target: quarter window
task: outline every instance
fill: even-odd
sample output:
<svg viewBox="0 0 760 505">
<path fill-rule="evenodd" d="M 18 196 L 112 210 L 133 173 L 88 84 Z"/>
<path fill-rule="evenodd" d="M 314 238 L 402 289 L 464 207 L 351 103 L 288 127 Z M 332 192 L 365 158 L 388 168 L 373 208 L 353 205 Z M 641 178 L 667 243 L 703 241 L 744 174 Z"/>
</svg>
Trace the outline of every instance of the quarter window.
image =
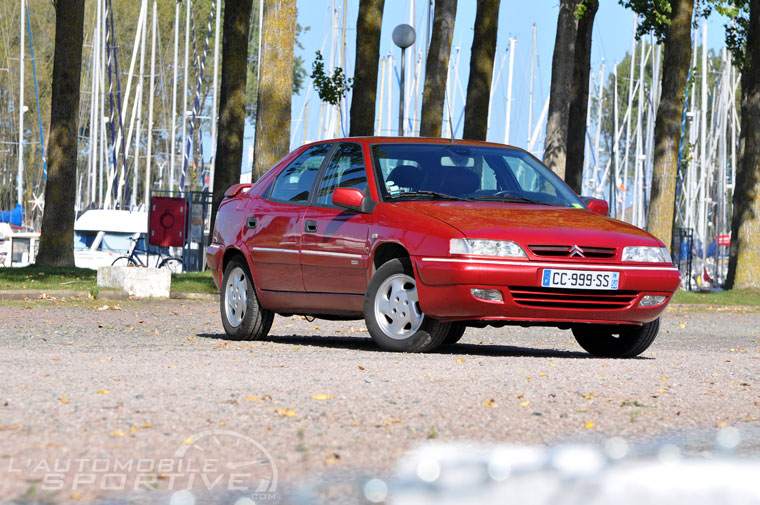
<svg viewBox="0 0 760 505">
<path fill-rule="evenodd" d="M 270 198 L 276 200 L 297 203 L 304 203 L 308 201 L 313 182 L 325 157 L 331 148 L 331 144 L 321 144 L 309 148 L 297 158 L 278 175 L 273 185 Z"/>
</svg>

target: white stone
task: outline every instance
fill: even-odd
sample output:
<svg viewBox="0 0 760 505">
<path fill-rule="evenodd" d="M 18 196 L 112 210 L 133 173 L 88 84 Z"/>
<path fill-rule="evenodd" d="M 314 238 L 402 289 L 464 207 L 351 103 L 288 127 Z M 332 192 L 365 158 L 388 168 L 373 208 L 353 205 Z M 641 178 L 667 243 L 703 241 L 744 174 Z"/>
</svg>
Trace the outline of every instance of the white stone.
<svg viewBox="0 0 760 505">
<path fill-rule="evenodd" d="M 120 266 L 106 266 L 98 269 L 97 282 L 98 287 L 123 289 L 131 296 L 139 298 L 170 298 L 171 272 L 166 269 Z"/>
</svg>

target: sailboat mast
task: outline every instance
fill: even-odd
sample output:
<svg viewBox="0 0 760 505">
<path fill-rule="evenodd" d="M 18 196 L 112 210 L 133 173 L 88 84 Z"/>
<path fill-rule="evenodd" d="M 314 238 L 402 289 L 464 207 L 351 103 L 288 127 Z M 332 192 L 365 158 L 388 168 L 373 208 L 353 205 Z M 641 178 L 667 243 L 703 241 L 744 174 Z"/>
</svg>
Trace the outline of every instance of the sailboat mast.
<svg viewBox="0 0 760 505">
<path fill-rule="evenodd" d="M 155 63 L 157 20 L 157 1 L 153 0 L 153 14 L 151 30 L 151 50 L 150 73 L 150 85 L 148 115 L 147 138 L 146 164 L 145 183 L 145 196 L 144 201 L 146 206 L 150 206 L 151 176 L 152 150 L 153 109 L 154 107 L 155 81 Z"/>
<path fill-rule="evenodd" d="M 533 111 L 534 93 L 534 81 L 535 59 L 536 33 L 536 23 L 533 23 L 532 32 L 531 57 L 530 85 L 529 92 L 528 127 L 528 140 L 529 142 L 532 128 Z"/>
<path fill-rule="evenodd" d="M 24 77 L 25 63 L 24 59 L 25 37 L 25 0 L 21 0 L 20 17 L 20 55 L 19 59 L 20 65 L 20 81 L 19 102 L 18 106 L 19 114 L 18 145 L 18 162 L 17 185 L 17 203 L 22 206 L 23 196 L 23 133 L 24 129 L 23 124 L 24 120 L 23 116 L 24 112 Z"/>
<path fill-rule="evenodd" d="M 504 144 L 509 144 L 511 117 L 512 88 L 514 73 L 514 62 L 516 42 L 516 38 L 512 37 L 509 40 L 510 44 L 509 53 L 510 53 L 509 62 L 509 73 L 507 89 L 506 118 L 504 140 Z"/>
<path fill-rule="evenodd" d="M 175 6 L 174 41 L 173 85 L 172 92 L 171 134 L 170 160 L 169 183 L 168 188 L 170 191 L 174 190 L 175 172 L 176 133 L 176 110 L 177 106 L 178 60 L 178 51 L 180 12 L 180 2 L 178 1 Z"/>
</svg>

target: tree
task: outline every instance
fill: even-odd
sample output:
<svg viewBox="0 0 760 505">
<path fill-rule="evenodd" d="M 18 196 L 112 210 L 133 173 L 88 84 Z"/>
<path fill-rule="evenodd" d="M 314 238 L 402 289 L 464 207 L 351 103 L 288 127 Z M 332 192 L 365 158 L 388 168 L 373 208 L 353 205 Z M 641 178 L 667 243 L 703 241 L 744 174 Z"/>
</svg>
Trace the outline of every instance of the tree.
<svg viewBox="0 0 760 505">
<path fill-rule="evenodd" d="M 564 179 L 576 193 L 581 194 L 582 188 L 584 157 L 587 121 L 591 47 L 593 23 L 599 5 L 597 0 L 590 0 L 577 5 L 575 14 L 578 19 L 575 45 L 569 108 L 566 145 L 567 153 L 565 175 Z"/>
<path fill-rule="evenodd" d="M 239 182 L 242 162 L 245 115 L 248 35 L 251 15 L 252 0 L 238 0 L 225 3 L 223 25 L 223 44 L 218 121 L 218 134 L 214 173 L 214 183 L 212 201 L 211 227 L 213 228 L 218 207 L 224 197 L 224 193 L 230 186 Z"/>
<path fill-rule="evenodd" d="M 48 174 L 45 193 L 45 210 L 42 225 L 39 252 L 36 259 L 37 265 L 50 266 L 74 266 L 73 239 L 75 194 L 77 159 L 78 116 L 84 17 L 84 0 L 56 0 L 55 5 L 56 14 L 55 47 L 52 84 L 51 111 L 51 122 L 48 146 Z"/>
<path fill-rule="evenodd" d="M 338 115 L 339 121 L 342 116 L 341 112 L 341 104 L 347 94 L 351 89 L 353 85 L 353 79 L 345 77 L 342 67 L 335 67 L 331 76 L 325 73 L 323 57 L 320 51 L 317 51 L 312 67 L 311 79 L 321 101 L 338 108 Z"/>
<path fill-rule="evenodd" d="M 264 0 L 259 78 L 254 146 L 254 172 L 256 179 L 289 152 L 291 111 L 291 92 L 292 88 L 294 47 L 296 20 L 296 0 Z"/>
<path fill-rule="evenodd" d="M 375 109 L 380 37 L 384 4 L 384 0 L 360 0 L 359 11 L 356 28 L 356 59 L 353 83 L 355 100 L 352 100 L 350 112 L 350 136 L 368 136 L 374 134 Z"/>
<path fill-rule="evenodd" d="M 546 128 L 544 158 L 544 163 L 559 176 L 564 179 L 565 175 L 567 155 L 567 135 L 575 58 L 574 59 L 578 20 L 575 14 L 577 7 L 584 0 L 560 0 L 559 12 L 552 64 L 552 73 L 548 114 Z"/>
<path fill-rule="evenodd" d="M 729 266 L 726 284 L 728 288 L 760 288 L 760 249 L 757 244 L 760 240 L 760 0 L 747 0 L 739 3 L 744 5 L 744 18 L 739 20 L 746 32 L 746 42 L 742 57 L 737 58 L 742 70 L 741 132 L 740 139 L 740 158 L 736 171 L 736 181 L 733 198 L 732 239 L 729 254 Z"/>
<path fill-rule="evenodd" d="M 631 9 L 644 18 L 638 33 L 642 33 L 643 28 L 654 32 L 660 42 L 664 42 L 664 55 L 660 101 L 656 113 L 654 136 L 654 151 L 652 185 L 649 203 L 647 223 L 648 230 L 670 247 L 672 243 L 672 230 L 680 138 L 685 94 L 691 55 L 691 20 L 694 8 L 694 0 L 657 0 L 659 9 L 652 9 L 651 0 L 621 0 L 621 4 Z"/>
<path fill-rule="evenodd" d="M 463 138 L 475 140 L 486 140 L 488 111 L 497 35 L 500 0 L 478 0 L 474 28 L 475 36 L 472 44 L 463 133 Z"/>
<path fill-rule="evenodd" d="M 447 75 L 458 0 L 437 0 L 435 4 L 432 34 L 427 59 L 421 113 L 420 135 L 424 137 L 440 137 L 444 104 L 446 79 L 443 77 Z"/>
</svg>

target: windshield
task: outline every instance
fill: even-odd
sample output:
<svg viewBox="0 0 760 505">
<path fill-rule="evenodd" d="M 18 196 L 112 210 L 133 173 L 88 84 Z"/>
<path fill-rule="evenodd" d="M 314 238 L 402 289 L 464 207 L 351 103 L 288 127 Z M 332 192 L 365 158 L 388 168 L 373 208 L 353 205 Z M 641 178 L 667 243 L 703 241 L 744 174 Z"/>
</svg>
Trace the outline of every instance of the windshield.
<svg viewBox="0 0 760 505">
<path fill-rule="evenodd" d="M 485 146 L 392 143 L 373 145 L 372 150 L 382 195 L 385 200 L 415 199 L 493 201 L 540 204 L 567 207 L 583 207 L 582 201 L 556 175 L 526 152 L 508 148 Z"/>
</svg>

